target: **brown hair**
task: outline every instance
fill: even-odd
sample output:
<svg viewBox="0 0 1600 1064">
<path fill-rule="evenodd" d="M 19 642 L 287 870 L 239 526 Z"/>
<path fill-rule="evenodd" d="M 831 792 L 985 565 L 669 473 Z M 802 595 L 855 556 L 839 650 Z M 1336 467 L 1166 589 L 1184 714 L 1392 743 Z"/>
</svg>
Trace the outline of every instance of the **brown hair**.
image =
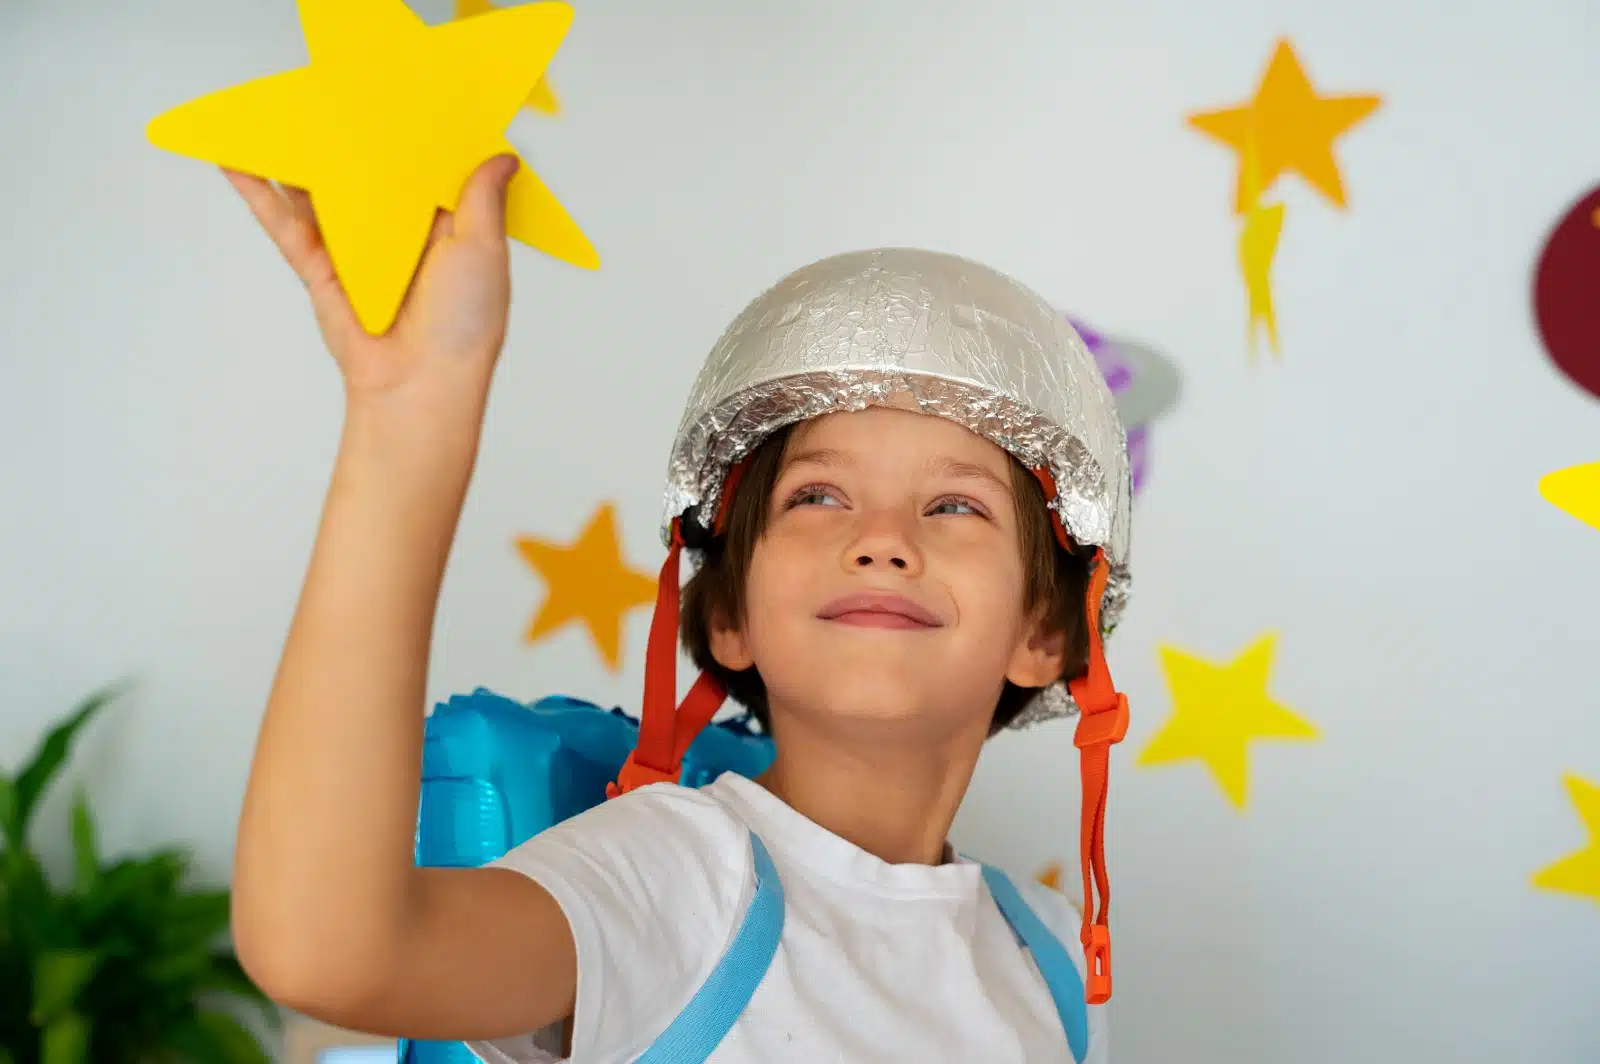
<svg viewBox="0 0 1600 1064">
<path fill-rule="evenodd" d="M 700 565 L 682 591 L 680 637 L 696 666 L 720 680 L 731 698 L 747 708 L 765 730 L 771 731 L 764 683 L 754 667 L 735 672 L 722 667 L 711 654 L 711 634 L 715 617 L 735 626 L 742 622 L 748 570 L 756 543 L 764 533 L 771 495 L 776 485 L 792 426 L 775 431 L 756 448 L 733 491 L 722 535 L 695 539 L 703 549 Z M 1087 668 L 1088 636 L 1084 615 L 1089 573 L 1083 559 L 1064 550 L 1056 540 L 1042 485 L 1032 473 L 1013 457 L 1011 482 L 1018 515 L 1020 547 L 1025 566 L 1025 610 L 1044 608 L 1048 631 L 1065 633 L 1066 645 L 1062 678 L 1074 678 Z M 1011 723 L 1037 691 L 1005 682 L 989 727 L 991 736 Z"/>
</svg>

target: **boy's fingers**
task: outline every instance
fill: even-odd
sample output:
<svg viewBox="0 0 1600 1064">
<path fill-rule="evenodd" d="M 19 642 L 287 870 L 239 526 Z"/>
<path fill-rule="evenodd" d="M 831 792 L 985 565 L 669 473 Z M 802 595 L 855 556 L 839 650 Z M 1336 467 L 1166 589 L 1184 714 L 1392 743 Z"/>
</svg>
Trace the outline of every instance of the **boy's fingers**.
<svg viewBox="0 0 1600 1064">
<path fill-rule="evenodd" d="M 310 284 L 315 252 L 320 250 L 321 242 L 313 221 L 302 218 L 293 200 L 267 180 L 225 169 L 224 174 L 245 201 L 253 215 L 294 271 L 306 282 Z"/>
<path fill-rule="evenodd" d="M 521 162 L 515 154 L 505 154 L 493 158 L 480 165 L 469 178 L 461 196 L 454 225 L 455 234 L 470 239 L 503 240 L 505 229 L 505 208 L 506 188 Z"/>
</svg>

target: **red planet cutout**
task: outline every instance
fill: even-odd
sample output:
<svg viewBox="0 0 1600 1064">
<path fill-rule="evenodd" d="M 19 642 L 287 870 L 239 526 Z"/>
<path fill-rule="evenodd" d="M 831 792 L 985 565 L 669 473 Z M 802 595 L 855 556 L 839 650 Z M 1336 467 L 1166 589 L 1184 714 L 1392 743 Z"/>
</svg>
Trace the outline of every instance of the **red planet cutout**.
<svg viewBox="0 0 1600 1064">
<path fill-rule="evenodd" d="M 1533 296 L 1535 318 L 1545 349 L 1562 372 L 1590 395 L 1600 398 L 1600 186 L 1594 187 L 1572 207 L 1551 232 L 1536 267 Z"/>
</svg>

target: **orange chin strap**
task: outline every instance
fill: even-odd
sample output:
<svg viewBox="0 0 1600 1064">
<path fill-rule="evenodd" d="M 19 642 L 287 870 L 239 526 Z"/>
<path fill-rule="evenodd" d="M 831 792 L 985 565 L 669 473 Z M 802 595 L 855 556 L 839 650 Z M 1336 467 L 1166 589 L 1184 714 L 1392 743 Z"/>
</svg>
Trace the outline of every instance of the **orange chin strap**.
<svg viewBox="0 0 1600 1064">
<path fill-rule="evenodd" d="M 708 725 L 725 700 L 727 692 L 716 678 L 702 671 L 680 705 L 676 700 L 678 628 L 680 613 L 680 559 L 684 543 L 681 518 L 673 518 L 668 553 L 659 575 L 657 599 L 648 637 L 640 729 L 636 747 L 623 764 L 616 781 L 607 786 L 608 799 L 652 783 L 679 783 L 683 759 L 696 736 Z M 722 532 L 729 506 L 747 463 L 735 463 L 727 478 L 711 532 L 714 536 Z"/>
<path fill-rule="evenodd" d="M 1116 691 L 1105 661 L 1100 623 L 1100 605 L 1109 577 L 1109 564 L 1101 548 L 1094 551 L 1085 612 L 1090 644 L 1086 672 L 1068 682 L 1068 688 L 1080 711 L 1074 744 L 1081 750 L 1082 810 L 1080 850 L 1084 889 L 1084 911 L 1081 937 L 1087 960 L 1086 1000 L 1090 1004 L 1102 1004 L 1111 997 L 1111 963 L 1108 919 L 1109 885 L 1103 846 L 1111 745 L 1123 740 L 1130 720 L 1126 696 Z M 684 756 L 697 735 L 708 725 L 727 696 L 718 680 L 703 671 L 680 704 L 676 703 L 676 674 L 680 592 L 679 558 L 685 545 L 680 517 L 672 521 L 669 549 L 659 576 L 657 601 L 648 639 L 639 742 L 606 792 L 611 799 L 648 783 L 679 783 Z M 710 534 L 721 534 L 730 502 L 745 467 L 741 462 L 731 469 Z M 1058 542 L 1069 552 L 1077 550 L 1054 511 L 1051 519 Z M 1043 469 L 1035 471 L 1049 501 L 1057 495 L 1053 478 Z"/>
<path fill-rule="evenodd" d="M 1080 711 L 1074 744 L 1080 749 L 1081 803 L 1080 856 L 1083 878 L 1083 918 L 1081 937 L 1087 963 L 1086 999 L 1089 1004 L 1103 1004 L 1112 996 L 1109 923 L 1109 881 L 1104 851 L 1105 817 L 1108 792 L 1110 746 L 1123 740 L 1130 722 L 1127 697 L 1116 690 L 1105 660 L 1100 620 L 1100 606 L 1111 569 L 1102 548 L 1093 553 L 1085 613 L 1089 644 L 1086 672 L 1068 682 L 1067 687 Z M 1052 522 L 1058 542 L 1070 553 L 1076 550 L 1058 515 L 1052 510 Z M 1056 484 L 1047 469 L 1034 470 L 1049 501 L 1056 496 Z"/>
</svg>

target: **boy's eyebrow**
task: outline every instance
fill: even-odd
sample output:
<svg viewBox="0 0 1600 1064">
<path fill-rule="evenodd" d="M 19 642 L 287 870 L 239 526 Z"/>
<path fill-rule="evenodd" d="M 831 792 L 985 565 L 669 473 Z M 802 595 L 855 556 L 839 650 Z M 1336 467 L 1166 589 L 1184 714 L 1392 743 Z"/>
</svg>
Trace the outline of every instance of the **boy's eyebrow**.
<svg viewBox="0 0 1600 1064">
<path fill-rule="evenodd" d="M 975 463 L 959 460 L 946 455 L 929 461 L 927 469 L 934 475 L 962 479 L 979 479 L 988 481 L 1008 494 L 1011 490 L 1011 485 L 986 467 Z"/>
<path fill-rule="evenodd" d="M 833 467 L 847 466 L 852 464 L 849 459 L 843 452 L 830 448 L 814 448 L 792 454 L 785 461 L 783 466 L 790 466 L 803 463 Z"/>
</svg>

